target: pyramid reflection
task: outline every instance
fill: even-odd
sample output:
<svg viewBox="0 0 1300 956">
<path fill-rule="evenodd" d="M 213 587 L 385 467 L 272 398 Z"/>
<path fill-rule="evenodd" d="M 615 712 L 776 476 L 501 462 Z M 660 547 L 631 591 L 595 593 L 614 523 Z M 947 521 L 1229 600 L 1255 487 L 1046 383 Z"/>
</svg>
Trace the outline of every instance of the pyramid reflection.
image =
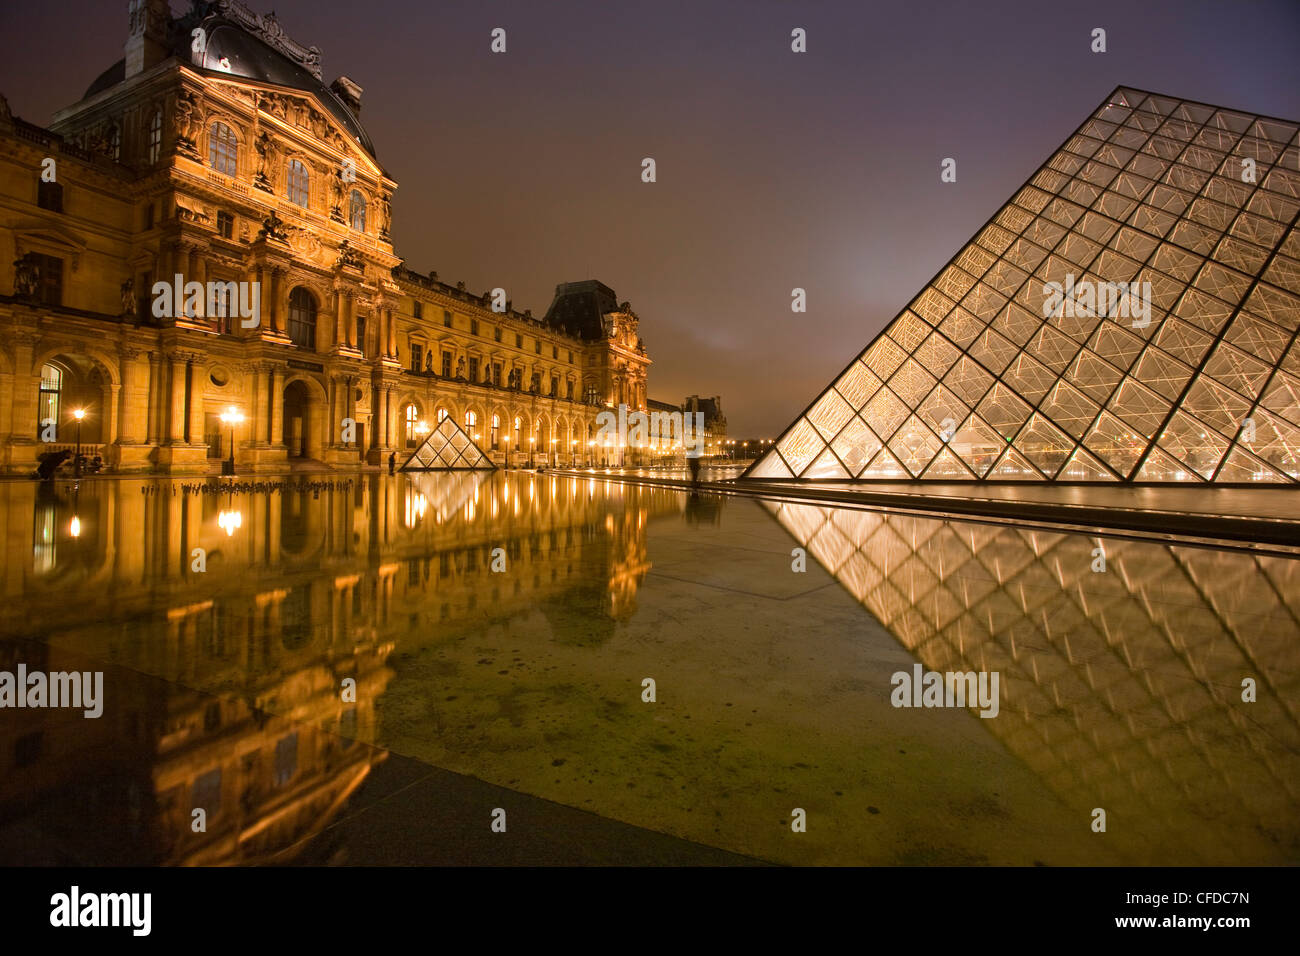
<svg viewBox="0 0 1300 956">
<path fill-rule="evenodd" d="M 1300 776 L 1300 560 L 1036 530 L 801 504 L 767 502 L 764 507 L 929 670 L 1000 671 L 1003 703 L 998 718 L 980 721 L 1084 819 L 1092 807 L 1105 807 L 1112 824 L 1145 841 L 1148 851 L 1196 831 L 1208 860 L 1227 848 L 1230 856 L 1282 862 L 1293 850 L 1300 828 L 1295 809 Z M 1257 684 L 1258 702 L 1242 703 L 1242 680 L 1250 676 Z M 1104 574 L 1091 570 L 1099 544 L 1107 560 Z"/>
</svg>

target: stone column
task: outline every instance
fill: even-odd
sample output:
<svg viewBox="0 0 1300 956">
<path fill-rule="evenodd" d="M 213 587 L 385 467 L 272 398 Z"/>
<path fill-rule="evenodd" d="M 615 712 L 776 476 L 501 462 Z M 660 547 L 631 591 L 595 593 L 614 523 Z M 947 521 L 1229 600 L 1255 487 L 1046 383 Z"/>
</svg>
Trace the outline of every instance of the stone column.
<svg viewBox="0 0 1300 956">
<path fill-rule="evenodd" d="M 283 445 L 283 397 L 281 393 L 283 389 L 284 377 L 284 372 L 273 366 L 269 372 L 269 389 L 268 412 L 270 416 L 270 443 L 274 446 Z"/>
<path fill-rule="evenodd" d="M 206 370 L 204 364 L 195 358 L 190 364 L 189 419 L 189 440 L 191 444 L 204 444 L 204 417 L 205 403 L 202 395 L 203 387 L 202 380 Z"/>
<path fill-rule="evenodd" d="M 139 350 L 123 348 L 119 352 L 121 384 L 117 420 L 117 440 L 119 444 L 138 444 L 144 442 L 148 419 L 148 397 L 147 388 L 141 395 L 141 376 L 138 362 Z"/>
<path fill-rule="evenodd" d="M 389 357 L 395 357 L 397 349 L 397 338 L 395 326 L 393 319 L 393 310 L 385 307 L 384 312 L 385 320 L 384 325 L 386 332 L 386 349 L 385 354 Z"/>
<path fill-rule="evenodd" d="M 253 445 L 262 444 L 267 431 L 265 424 L 265 403 L 264 389 L 265 377 L 260 366 L 254 365 L 247 370 L 250 401 L 249 406 L 249 419 L 248 424 L 250 440 Z"/>
<path fill-rule="evenodd" d="M 346 311 L 346 298 L 344 293 L 340 290 L 335 293 L 336 314 L 335 347 L 340 348 L 348 345 L 348 331 L 345 324 L 347 320 Z"/>
<path fill-rule="evenodd" d="M 181 353 L 172 353 L 168 356 L 170 371 L 170 395 L 167 431 L 167 439 L 170 444 L 179 444 L 184 442 L 184 433 L 186 418 L 185 390 L 187 369 L 187 357 Z"/>
</svg>

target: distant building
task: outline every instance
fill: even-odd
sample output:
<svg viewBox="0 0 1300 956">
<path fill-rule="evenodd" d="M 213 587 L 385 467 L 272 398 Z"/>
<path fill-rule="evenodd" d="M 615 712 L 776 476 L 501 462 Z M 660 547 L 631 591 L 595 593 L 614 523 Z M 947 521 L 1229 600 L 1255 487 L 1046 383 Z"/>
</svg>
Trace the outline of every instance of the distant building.
<svg viewBox="0 0 1300 956">
<path fill-rule="evenodd" d="M 213 473 L 232 452 L 239 471 L 277 471 L 306 460 L 341 469 L 406 457 L 439 420 L 450 415 L 499 463 L 568 464 L 617 459 L 619 448 L 599 456 L 594 441 L 596 415 L 623 402 L 644 409 L 648 357 L 638 332 L 638 317 L 597 281 L 561 284 L 544 320 L 497 297 L 406 268 L 391 244 L 393 180 L 360 121 L 362 87 L 347 77 L 323 81 L 319 51 L 291 40 L 272 15 L 260 16 L 235 0 L 199 3 L 173 18 L 166 0 L 131 0 L 124 57 L 93 81 L 80 101 L 57 113 L 49 130 L 17 119 L 0 96 L 0 321 L 9 331 L 0 344 L 0 471 L 31 472 L 40 453 L 80 445 L 115 471 Z M 207 41 L 196 51 L 195 30 Z"/>
</svg>

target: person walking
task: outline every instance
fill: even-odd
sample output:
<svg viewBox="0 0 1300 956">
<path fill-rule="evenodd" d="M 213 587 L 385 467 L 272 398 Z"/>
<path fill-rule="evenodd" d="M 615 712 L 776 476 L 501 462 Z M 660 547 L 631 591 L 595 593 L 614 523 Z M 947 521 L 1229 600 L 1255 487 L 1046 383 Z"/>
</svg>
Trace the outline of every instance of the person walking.
<svg viewBox="0 0 1300 956">
<path fill-rule="evenodd" d="M 390 475 L 395 474 L 396 457 L 395 452 L 390 454 L 388 461 L 388 470 Z"/>
</svg>

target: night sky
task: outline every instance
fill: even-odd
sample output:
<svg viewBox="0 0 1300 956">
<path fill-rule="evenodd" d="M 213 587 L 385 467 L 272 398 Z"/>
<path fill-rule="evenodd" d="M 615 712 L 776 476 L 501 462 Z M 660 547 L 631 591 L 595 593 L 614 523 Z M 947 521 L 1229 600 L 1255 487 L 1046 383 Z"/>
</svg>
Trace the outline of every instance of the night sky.
<svg viewBox="0 0 1300 956">
<path fill-rule="evenodd" d="M 1300 119 L 1299 2 L 886 3 L 844 2 L 553 2 L 273 0 L 280 23 L 294 40 L 321 48 L 325 82 L 345 73 L 364 88 L 362 117 L 386 169 L 401 184 L 393 200 L 395 247 L 408 266 L 479 292 L 502 285 L 518 307 L 544 313 L 557 282 L 599 277 L 637 310 L 651 359 L 650 396 L 675 402 L 692 393 L 721 395 L 732 435 L 774 437 L 913 296 L 1114 87 L 1121 84 L 1283 118 Z M 121 55 L 127 27 L 127 0 L 24 3 L 0 4 L 0 88 L 16 115 L 44 125 Z M 795 26 L 807 29 L 808 53 L 791 53 L 789 35 Z M 957 183 L 939 183 L 940 159 L 957 158 Z M 507 29 L 507 54 L 489 52 L 490 30 Z M 1090 31 L 1107 29 L 1108 53 L 1090 53 Z M 807 288 L 808 313 L 791 313 L 790 291 Z M 641 158 L 656 158 L 658 183 L 641 183 Z"/>
</svg>

